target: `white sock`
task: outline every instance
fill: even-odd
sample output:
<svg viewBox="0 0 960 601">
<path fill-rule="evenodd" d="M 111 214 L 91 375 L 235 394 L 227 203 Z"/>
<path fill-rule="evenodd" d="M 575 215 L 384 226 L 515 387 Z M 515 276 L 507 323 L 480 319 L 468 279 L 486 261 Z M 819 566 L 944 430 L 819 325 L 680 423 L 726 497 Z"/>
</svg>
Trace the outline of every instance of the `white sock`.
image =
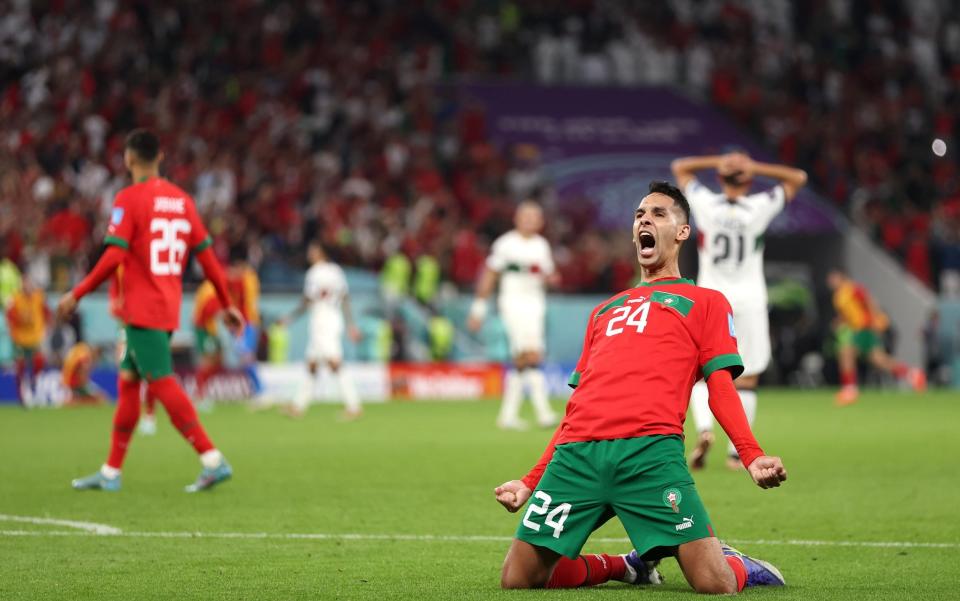
<svg viewBox="0 0 960 601">
<path fill-rule="evenodd" d="M 507 371 L 504 384 L 504 392 L 498 419 L 499 423 L 507 424 L 517 422 L 519 418 L 519 411 L 522 398 L 522 384 L 517 370 L 511 368 Z"/>
<path fill-rule="evenodd" d="M 310 373 L 308 369 L 302 376 L 295 395 L 293 399 L 293 406 L 300 411 L 306 411 L 307 408 L 314 395 L 314 388 L 316 380 L 316 374 Z"/>
<path fill-rule="evenodd" d="M 346 410 L 351 413 L 358 413 L 361 409 L 361 402 L 355 386 L 351 376 L 347 373 L 345 368 L 341 366 L 337 373 L 337 378 L 344 404 Z"/>
<path fill-rule="evenodd" d="M 755 420 L 757 408 L 757 394 L 756 390 L 737 389 L 747 418 L 748 423 L 751 427 Z M 736 449 L 731 442 L 728 446 L 729 454 L 732 456 L 737 455 Z"/>
<path fill-rule="evenodd" d="M 697 432 L 712 431 L 714 426 L 714 420 L 713 415 L 709 407 L 709 393 L 708 388 L 705 382 L 699 381 L 694 386 L 691 393 L 690 406 L 695 427 Z"/>
<path fill-rule="evenodd" d="M 521 372 L 523 380 L 529 391 L 531 402 L 535 411 L 537 421 L 542 424 L 551 423 L 556 419 L 553 411 L 549 404 L 547 384 L 544 372 L 540 368 L 530 367 Z"/>
<path fill-rule="evenodd" d="M 216 449 L 212 449 L 205 452 L 200 455 L 200 460 L 203 467 L 208 469 L 212 469 L 218 467 L 224 459 L 220 451 Z"/>
<path fill-rule="evenodd" d="M 100 472 L 105 478 L 112 479 L 119 477 L 121 473 L 120 469 L 112 467 L 104 463 L 100 469 Z"/>
</svg>

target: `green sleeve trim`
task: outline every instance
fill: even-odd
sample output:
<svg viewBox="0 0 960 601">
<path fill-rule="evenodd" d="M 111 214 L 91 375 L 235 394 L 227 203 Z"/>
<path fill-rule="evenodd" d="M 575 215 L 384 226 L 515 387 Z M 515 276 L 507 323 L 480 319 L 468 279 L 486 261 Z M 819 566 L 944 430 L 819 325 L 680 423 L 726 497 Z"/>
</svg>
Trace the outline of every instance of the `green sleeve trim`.
<svg viewBox="0 0 960 601">
<path fill-rule="evenodd" d="M 705 381 L 716 371 L 720 369 L 728 369 L 734 378 L 738 377 L 744 370 L 742 359 L 737 353 L 718 355 L 707 362 L 701 370 Z"/>
<path fill-rule="evenodd" d="M 117 246 L 124 249 L 129 249 L 129 243 L 125 239 L 115 236 L 106 236 L 104 239 L 104 245 L 110 245 Z"/>
<path fill-rule="evenodd" d="M 572 388 L 576 388 L 579 384 L 581 377 L 581 373 L 578 371 L 573 371 L 570 376 L 568 382 L 568 386 Z"/>
<path fill-rule="evenodd" d="M 205 239 L 194 248 L 194 252 L 200 252 L 211 246 L 213 242 L 212 237 L 208 235 Z"/>
</svg>

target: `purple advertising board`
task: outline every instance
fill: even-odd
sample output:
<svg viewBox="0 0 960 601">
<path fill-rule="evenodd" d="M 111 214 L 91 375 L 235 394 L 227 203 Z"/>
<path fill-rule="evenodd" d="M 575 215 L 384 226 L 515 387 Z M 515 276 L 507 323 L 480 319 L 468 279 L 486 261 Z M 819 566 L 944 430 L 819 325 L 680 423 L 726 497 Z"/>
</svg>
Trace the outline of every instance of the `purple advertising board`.
<svg viewBox="0 0 960 601">
<path fill-rule="evenodd" d="M 720 153 L 733 148 L 745 150 L 757 160 L 770 161 L 773 157 L 718 112 L 666 88 L 633 88 L 542 86 L 515 84 L 462 84 L 459 88 L 462 101 L 478 104 L 484 108 L 488 132 L 493 142 L 504 148 L 523 143 L 535 145 L 539 149 L 542 164 L 561 203 L 588 201 L 594 206 L 601 224 L 610 227 L 622 227 L 624 215 L 630 215 L 652 179 L 672 180 L 669 165 L 674 158 L 687 155 Z M 845 219 L 833 208 L 806 188 L 774 221 L 767 232 L 773 235 L 834 233 L 844 229 Z M 719 189 L 713 174 L 704 174 L 703 182 L 714 189 Z M 757 180 L 755 190 L 774 185 L 771 181 Z"/>
</svg>

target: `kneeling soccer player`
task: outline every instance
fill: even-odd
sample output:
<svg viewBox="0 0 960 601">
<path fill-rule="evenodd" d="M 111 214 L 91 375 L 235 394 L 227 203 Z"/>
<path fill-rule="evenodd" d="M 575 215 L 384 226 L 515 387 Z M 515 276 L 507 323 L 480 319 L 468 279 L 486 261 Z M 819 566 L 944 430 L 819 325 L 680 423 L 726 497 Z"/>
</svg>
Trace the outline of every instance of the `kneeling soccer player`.
<svg viewBox="0 0 960 601">
<path fill-rule="evenodd" d="M 732 380 L 744 369 L 737 348 L 731 309 L 723 295 L 680 278 L 678 262 L 679 247 L 690 236 L 689 207 L 681 190 L 664 182 L 654 182 L 634 213 L 633 234 L 643 282 L 599 305 L 590 315 L 580 360 L 570 382 L 576 389 L 567 406 L 566 415 L 538 464 L 521 480 L 508 481 L 494 490 L 497 500 L 513 513 L 530 500 L 502 568 L 501 583 L 504 588 L 570 588 L 620 579 L 642 584 L 660 582 L 654 565 L 662 557 L 675 555 L 688 582 L 698 593 L 731 594 L 753 585 L 784 585 L 781 574 L 770 564 L 746 556 L 719 541 L 685 463 L 682 433 L 692 384 L 702 376 L 709 386 L 711 410 L 730 437 L 755 483 L 762 488 L 777 487 L 787 476 L 780 457 L 765 456 L 752 435 Z M 625 556 L 579 555 L 588 535 L 615 515 L 621 520 L 636 550 Z"/>
</svg>

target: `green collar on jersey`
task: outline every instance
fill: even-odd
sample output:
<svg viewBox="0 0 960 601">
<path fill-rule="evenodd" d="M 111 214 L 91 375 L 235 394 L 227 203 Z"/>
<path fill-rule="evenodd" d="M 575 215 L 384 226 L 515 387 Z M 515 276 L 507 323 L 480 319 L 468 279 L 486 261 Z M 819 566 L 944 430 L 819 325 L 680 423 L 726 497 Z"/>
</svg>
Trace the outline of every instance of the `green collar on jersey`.
<svg viewBox="0 0 960 601">
<path fill-rule="evenodd" d="M 665 279 L 655 280 L 651 282 L 641 282 L 638 286 L 655 286 L 659 285 L 680 284 L 686 284 L 695 285 L 695 282 L 693 280 L 684 278 L 678 278 L 674 279 Z"/>
</svg>

